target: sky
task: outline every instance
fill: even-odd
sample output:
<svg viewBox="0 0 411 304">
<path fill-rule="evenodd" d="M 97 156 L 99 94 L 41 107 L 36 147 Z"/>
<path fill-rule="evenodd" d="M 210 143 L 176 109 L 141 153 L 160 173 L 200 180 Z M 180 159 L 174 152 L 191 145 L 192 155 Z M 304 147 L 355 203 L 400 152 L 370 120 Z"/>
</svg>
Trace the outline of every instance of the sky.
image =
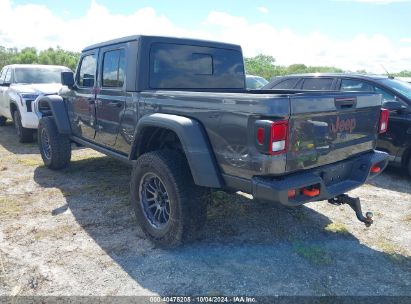
<svg viewBox="0 0 411 304">
<path fill-rule="evenodd" d="M 245 56 L 250 57 L 261 53 L 273 56 L 279 65 L 287 65 L 297 63 L 309 65 L 335 66 L 348 71 L 364 70 L 375 73 L 384 73 L 384 68 L 392 73 L 411 69 L 411 0 L 289 0 L 285 1 L 263 0 L 209 0 L 205 1 L 181 0 L 73 0 L 67 1 L 45 0 L 0 0 L 0 46 L 21 48 L 31 46 L 41 49 L 59 46 L 65 49 L 79 51 L 91 44 L 129 35 L 139 34 L 172 36 L 205 39 L 241 44 Z"/>
</svg>

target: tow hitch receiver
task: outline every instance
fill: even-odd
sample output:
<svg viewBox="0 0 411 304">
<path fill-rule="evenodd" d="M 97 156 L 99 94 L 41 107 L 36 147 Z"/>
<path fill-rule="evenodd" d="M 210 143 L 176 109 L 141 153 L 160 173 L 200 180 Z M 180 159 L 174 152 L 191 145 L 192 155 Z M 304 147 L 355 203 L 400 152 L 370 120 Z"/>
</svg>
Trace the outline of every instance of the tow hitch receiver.
<svg viewBox="0 0 411 304">
<path fill-rule="evenodd" d="M 328 200 L 328 202 L 334 205 L 348 204 L 355 212 L 357 217 L 359 221 L 363 222 L 366 226 L 366 227 L 370 227 L 373 222 L 373 213 L 371 212 L 366 212 L 365 217 L 364 217 L 362 213 L 360 199 L 351 197 L 345 194 L 342 194 Z"/>
</svg>

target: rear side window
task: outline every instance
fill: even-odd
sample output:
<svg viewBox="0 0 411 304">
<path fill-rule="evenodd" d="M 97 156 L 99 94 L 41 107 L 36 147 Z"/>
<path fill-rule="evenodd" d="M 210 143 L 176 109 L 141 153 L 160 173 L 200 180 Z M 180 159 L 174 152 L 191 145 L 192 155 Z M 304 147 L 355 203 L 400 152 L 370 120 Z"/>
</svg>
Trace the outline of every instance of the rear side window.
<svg viewBox="0 0 411 304">
<path fill-rule="evenodd" d="M 125 65 L 125 52 L 123 48 L 118 50 L 110 51 L 104 53 L 103 62 L 102 85 L 103 87 L 122 88 L 124 83 Z"/>
<path fill-rule="evenodd" d="M 292 79 L 288 79 L 276 84 L 271 88 L 274 89 L 285 89 L 283 90 L 290 89 L 294 89 L 296 85 L 300 78 L 290 78 Z"/>
<path fill-rule="evenodd" d="M 363 91 L 370 92 L 374 91 L 373 86 L 367 82 L 359 80 L 353 79 L 342 79 L 341 82 L 341 86 L 340 90 L 343 91 Z"/>
<path fill-rule="evenodd" d="M 234 50 L 165 43 L 153 43 L 150 52 L 150 78 L 149 82 L 150 88 L 157 89 L 243 89 L 245 88 L 243 59 L 241 52 Z"/>
<path fill-rule="evenodd" d="M 85 87 L 94 87 L 97 62 L 96 58 L 96 54 L 91 54 L 83 57 L 81 61 L 79 72 L 77 76 L 77 80 L 80 86 Z"/>
<path fill-rule="evenodd" d="M 304 81 L 302 90 L 303 89 L 306 90 L 331 90 L 333 79 L 331 78 L 306 78 Z"/>
<path fill-rule="evenodd" d="M 259 82 L 256 78 L 252 77 L 246 77 L 246 85 L 247 89 L 257 89 L 263 86 L 263 84 Z"/>
</svg>

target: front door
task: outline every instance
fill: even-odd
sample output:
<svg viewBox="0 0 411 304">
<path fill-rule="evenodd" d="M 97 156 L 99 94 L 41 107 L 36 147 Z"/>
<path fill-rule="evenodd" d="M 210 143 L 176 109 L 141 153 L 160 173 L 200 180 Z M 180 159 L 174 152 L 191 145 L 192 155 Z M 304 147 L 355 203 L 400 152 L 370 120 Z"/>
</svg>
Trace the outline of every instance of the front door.
<svg viewBox="0 0 411 304">
<path fill-rule="evenodd" d="M 70 119 L 72 126 L 73 133 L 77 136 L 87 139 L 94 139 L 96 130 L 96 110 L 95 106 L 96 90 L 96 79 L 97 65 L 98 51 L 94 50 L 83 55 L 79 67 L 78 67 L 75 81 L 75 85 L 73 89 L 73 95 L 69 99 L 69 112 L 73 117 Z"/>
<path fill-rule="evenodd" d="M 96 126 L 96 142 L 106 146 L 110 147 L 115 145 L 121 121 L 121 118 L 124 111 L 126 94 L 125 93 L 125 49 L 121 46 L 117 45 L 117 46 L 101 49 L 99 64 L 99 87 L 96 98 L 96 117 L 97 121 Z"/>
<path fill-rule="evenodd" d="M 10 108 L 10 102 L 8 97 L 8 93 L 9 87 L 7 86 L 3 86 L 4 83 L 9 83 L 10 85 L 11 79 L 11 68 L 3 68 L 3 69 L 0 76 L 0 84 L 2 84 L 0 87 L 0 115 L 9 118 L 13 118 L 11 117 Z"/>
<path fill-rule="evenodd" d="M 0 116 L 5 116 L 6 111 L 5 102 L 5 97 L 4 95 L 6 91 L 7 87 L 3 86 L 5 75 L 7 71 L 7 67 L 6 67 L 2 69 L 0 73 Z"/>
</svg>

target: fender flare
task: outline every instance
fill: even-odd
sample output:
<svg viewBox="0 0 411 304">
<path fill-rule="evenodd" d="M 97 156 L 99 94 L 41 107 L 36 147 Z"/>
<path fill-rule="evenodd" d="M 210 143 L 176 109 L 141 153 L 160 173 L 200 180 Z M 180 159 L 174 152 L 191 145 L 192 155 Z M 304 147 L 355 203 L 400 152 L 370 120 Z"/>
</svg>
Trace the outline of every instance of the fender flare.
<svg viewBox="0 0 411 304">
<path fill-rule="evenodd" d="M 139 147 L 143 137 L 144 128 L 149 127 L 156 127 L 168 129 L 174 132 L 179 138 L 186 156 L 195 184 L 201 186 L 215 188 L 223 188 L 223 181 L 216 162 L 213 151 L 210 144 L 206 133 L 202 125 L 197 121 L 187 117 L 170 114 L 155 113 L 142 117 L 138 122 L 130 155 L 128 156 L 132 159 L 139 156 Z"/>
<path fill-rule="evenodd" d="M 13 99 L 10 99 L 9 104 L 10 104 L 9 111 L 10 109 L 10 114 L 12 118 L 13 119 L 14 119 L 12 109 L 12 105 L 14 105 L 16 107 L 17 111 L 21 112 L 20 111 L 20 110 L 18 102 Z"/>
<path fill-rule="evenodd" d="M 68 116 L 66 108 L 62 97 L 58 95 L 44 95 L 38 97 L 35 101 L 33 107 L 35 112 L 40 120 L 43 116 L 54 116 L 54 121 L 60 134 L 70 135 L 72 133 Z M 47 103 L 50 109 L 51 113 L 47 113 L 43 112 L 39 106 L 45 103 Z"/>
</svg>

